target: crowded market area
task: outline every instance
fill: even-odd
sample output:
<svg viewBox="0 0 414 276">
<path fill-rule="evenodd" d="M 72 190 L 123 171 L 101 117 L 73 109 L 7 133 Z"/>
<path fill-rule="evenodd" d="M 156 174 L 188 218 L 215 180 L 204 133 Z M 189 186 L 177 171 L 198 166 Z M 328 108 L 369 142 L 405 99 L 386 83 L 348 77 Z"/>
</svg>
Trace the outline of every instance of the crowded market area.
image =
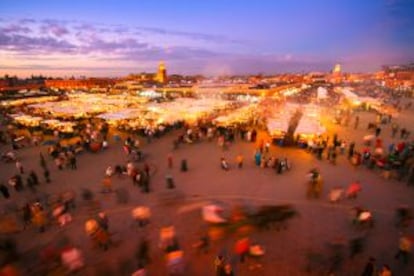
<svg viewBox="0 0 414 276">
<path fill-rule="evenodd" d="M 304 87 L 275 95 L 253 98 L 236 96 L 232 101 L 218 95 L 157 99 L 150 93 L 109 95 L 97 93 L 69 93 L 64 97 L 44 97 L 2 101 L 1 151 L 2 155 L 1 178 L 1 269 L 17 275 L 40 275 L 78 273 L 82 275 L 247 275 L 274 275 L 272 268 L 277 265 L 283 275 L 358 275 L 375 259 L 378 269 L 391 268 L 398 275 L 409 275 L 414 272 L 409 249 L 398 244 L 412 244 L 414 236 L 413 220 L 414 149 L 411 135 L 413 111 L 407 104 L 411 99 L 360 95 L 351 88 L 336 88 Z M 289 144 L 285 137 L 293 134 L 294 142 Z"/>
</svg>

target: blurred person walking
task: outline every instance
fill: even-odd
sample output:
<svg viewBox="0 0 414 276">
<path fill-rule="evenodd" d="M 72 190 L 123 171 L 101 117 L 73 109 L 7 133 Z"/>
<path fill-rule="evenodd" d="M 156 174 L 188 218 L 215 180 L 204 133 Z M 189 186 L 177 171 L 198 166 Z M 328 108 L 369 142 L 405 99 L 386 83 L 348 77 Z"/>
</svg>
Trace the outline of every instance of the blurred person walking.
<svg viewBox="0 0 414 276">
<path fill-rule="evenodd" d="M 242 154 L 238 154 L 236 158 L 236 162 L 239 169 L 241 169 L 243 166 L 243 156 Z"/>
<path fill-rule="evenodd" d="M 15 163 L 15 165 L 17 170 L 20 174 L 24 174 L 24 169 L 23 165 L 19 159 L 17 159 Z"/>
<path fill-rule="evenodd" d="M 9 191 L 6 185 L 3 184 L 5 183 L 0 183 L 0 191 L 5 199 L 7 199 L 11 196 L 10 195 Z"/>
<path fill-rule="evenodd" d="M 374 276 L 375 274 L 375 259 L 371 257 L 370 257 L 366 265 L 365 266 L 364 270 L 362 274 L 362 276 Z"/>
<path fill-rule="evenodd" d="M 401 257 L 404 264 L 407 264 L 410 256 L 412 245 L 411 239 L 407 236 L 406 235 L 402 235 L 399 240 L 399 245 L 397 254 L 395 255 L 395 259 L 398 259 L 399 261 L 400 257 Z"/>
</svg>

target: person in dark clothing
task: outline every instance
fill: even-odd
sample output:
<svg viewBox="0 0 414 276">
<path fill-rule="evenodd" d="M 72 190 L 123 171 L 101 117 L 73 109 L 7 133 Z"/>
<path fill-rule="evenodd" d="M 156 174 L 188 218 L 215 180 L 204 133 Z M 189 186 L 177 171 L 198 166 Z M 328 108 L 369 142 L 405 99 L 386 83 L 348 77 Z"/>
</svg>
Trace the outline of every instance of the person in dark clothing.
<svg viewBox="0 0 414 276">
<path fill-rule="evenodd" d="M 322 160 L 322 156 L 324 149 L 325 148 L 321 145 L 319 145 L 317 149 L 317 158 L 320 160 Z"/>
<path fill-rule="evenodd" d="M 45 168 L 44 171 L 44 176 L 46 183 L 50 183 L 51 182 L 50 178 L 50 174 L 47 168 Z"/>
<path fill-rule="evenodd" d="M 38 184 L 39 186 L 39 181 L 36 173 L 32 170 L 29 175 L 30 179 L 31 178 L 33 185 L 37 186 Z"/>
<path fill-rule="evenodd" d="M 350 253 L 350 257 L 351 259 L 355 257 L 355 256 L 363 251 L 364 247 L 365 239 L 362 237 L 356 237 L 358 238 L 351 239 L 349 243 Z"/>
<path fill-rule="evenodd" d="M 36 189 L 33 181 L 31 177 L 29 175 L 26 180 L 26 184 L 29 189 L 33 192 L 36 192 Z"/>
<path fill-rule="evenodd" d="M 175 187 L 174 180 L 171 174 L 167 174 L 166 177 L 166 188 L 169 189 L 174 189 Z"/>
<path fill-rule="evenodd" d="M 406 181 L 407 186 L 409 186 L 414 185 L 414 165 L 412 165 L 408 168 L 407 177 L 407 183 Z"/>
<path fill-rule="evenodd" d="M 0 185 L 0 192 L 3 194 L 4 198 L 8 199 L 10 196 L 9 190 L 8 190 L 7 186 L 2 183 Z"/>
<path fill-rule="evenodd" d="M 144 170 L 147 177 L 150 177 L 150 167 L 148 163 L 145 163 L 144 166 Z"/>
<path fill-rule="evenodd" d="M 32 216 L 30 206 L 27 202 L 23 207 L 22 213 L 23 223 L 23 227 L 25 230 L 26 226 L 30 225 Z"/>
<path fill-rule="evenodd" d="M 277 174 L 282 174 L 283 169 L 283 165 L 282 162 L 283 162 L 282 160 L 278 160 L 277 165 Z"/>
<path fill-rule="evenodd" d="M 335 146 L 338 142 L 338 136 L 336 132 L 333 136 L 333 146 Z"/>
<path fill-rule="evenodd" d="M 46 167 L 46 161 L 42 153 L 40 153 L 40 166 L 45 169 Z"/>
<path fill-rule="evenodd" d="M 92 191 L 88 189 L 84 188 L 83 187 L 81 194 L 81 195 L 83 199 L 83 200 L 88 201 L 92 200 L 94 197 L 94 195 Z"/>
<path fill-rule="evenodd" d="M 333 153 L 332 151 L 330 162 L 331 160 L 331 164 L 336 165 L 336 162 L 337 154 L 335 150 L 333 150 Z"/>
<path fill-rule="evenodd" d="M 9 264 L 18 261 L 19 256 L 17 250 L 17 245 L 14 239 L 12 238 L 8 238 L 2 237 L 0 240 L 0 249 L 2 252 L 2 258 L 3 264 Z M 8 274 L 7 273 L 6 271 L 3 275 L 4 275 Z"/>
<path fill-rule="evenodd" d="M 370 257 L 366 265 L 365 266 L 364 270 L 362 274 L 362 276 L 372 276 L 374 275 L 375 267 L 375 259 L 371 257 Z"/>
<path fill-rule="evenodd" d="M 77 168 L 77 160 L 75 155 L 73 153 L 70 158 L 70 165 L 72 170 L 76 170 Z"/>
<path fill-rule="evenodd" d="M 375 131 L 375 136 L 378 137 L 379 136 L 381 132 L 381 128 L 379 127 L 377 127 Z"/>
<path fill-rule="evenodd" d="M 144 238 L 142 238 L 139 244 L 135 256 L 136 254 L 136 256 L 138 263 L 144 266 L 148 265 L 150 263 L 149 248 L 149 243 L 148 239 Z"/>
<path fill-rule="evenodd" d="M 115 168 L 115 174 L 119 176 L 117 177 L 121 177 L 123 172 L 122 166 L 118 165 L 116 165 Z"/>
<path fill-rule="evenodd" d="M 354 153 L 355 146 L 355 142 L 352 142 L 349 147 L 348 152 L 348 159 L 351 159 Z"/>
<path fill-rule="evenodd" d="M 19 147 L 16 142 L 12 141 L 12 149 L 14 150 L 18 150 L 19 148 Z"/>
<path fill-rule="evenodd" d="M 181 170 L 182 172 L 186 172 L 188 169 L 187 160 L 185 159 L 184 158 L 181 162 Z"/>
<path fill-rule="evenodd" d="M 22 177 L 18 174 L 16 174 L 15 177 L 16 184 L 15 187 L 16 191 L 22 191 L 24 188 L 23 181 Z"/>
<path fill-rule="evenodd" d="M 142 185 L 142 192 L 145 193 L 149 193 L 150 191 L 150 177 L 148 173 L 144 172 L 142 174 L 142 181 L 141 179 Z"/>
<path fill-rule="evenodd" d="M 403 127 L 400 131 L 400 139 L 404 139 L 404 138 L 406 135 L 407 130 L 404 128 Z"/>
</svg>

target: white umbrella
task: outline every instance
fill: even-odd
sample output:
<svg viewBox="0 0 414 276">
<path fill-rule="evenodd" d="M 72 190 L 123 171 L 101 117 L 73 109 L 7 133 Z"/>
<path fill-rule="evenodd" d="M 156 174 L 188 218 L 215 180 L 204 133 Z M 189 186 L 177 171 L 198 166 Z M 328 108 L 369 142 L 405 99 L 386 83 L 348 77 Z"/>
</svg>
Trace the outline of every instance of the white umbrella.
<svg viewBox="0 0 414 276">
<path fill-rule="evenodd" d="M 223 209 L 216 205 L 207 205 L 202 208 L 202 215 L 204 220 L 211 223 L 223 223 L 227 222 L 227 220 L 221 217 L 218 213 L 219 212 Z"/>
</svg>

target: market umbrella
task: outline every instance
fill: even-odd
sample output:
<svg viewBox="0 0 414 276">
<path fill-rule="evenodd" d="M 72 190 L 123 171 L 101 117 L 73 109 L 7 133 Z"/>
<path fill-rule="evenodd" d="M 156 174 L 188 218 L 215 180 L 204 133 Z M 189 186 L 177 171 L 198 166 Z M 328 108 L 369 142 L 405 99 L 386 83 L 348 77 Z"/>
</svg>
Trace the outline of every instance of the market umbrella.
<svg viewBox="0 0 414 276">
<path fill-rule="evenodd" d="M 98 152 L 101 148 L 101 143 L 97 142 L 92 142 L 90 145 L 90 150 L 94 152 Z"/>
</svg>

